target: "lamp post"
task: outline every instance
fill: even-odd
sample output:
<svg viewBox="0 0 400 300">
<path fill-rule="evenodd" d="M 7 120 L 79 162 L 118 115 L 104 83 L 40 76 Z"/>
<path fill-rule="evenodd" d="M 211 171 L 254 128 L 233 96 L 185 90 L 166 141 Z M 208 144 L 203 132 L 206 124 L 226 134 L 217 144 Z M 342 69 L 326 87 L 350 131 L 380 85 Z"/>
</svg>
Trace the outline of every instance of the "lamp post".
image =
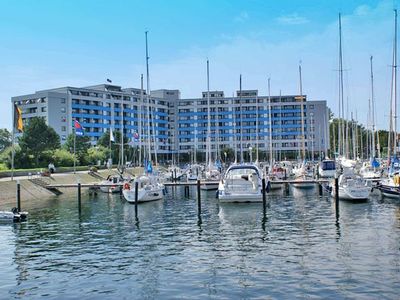
<svg viewBox="0 0 400 300">
<path fill-rule="evenodd" d="M 249 145 L 249 150 L 250 160 L 250 164 L 252 161 L 252 149 L 254 149 L 250 146 Z"/>
</svg>

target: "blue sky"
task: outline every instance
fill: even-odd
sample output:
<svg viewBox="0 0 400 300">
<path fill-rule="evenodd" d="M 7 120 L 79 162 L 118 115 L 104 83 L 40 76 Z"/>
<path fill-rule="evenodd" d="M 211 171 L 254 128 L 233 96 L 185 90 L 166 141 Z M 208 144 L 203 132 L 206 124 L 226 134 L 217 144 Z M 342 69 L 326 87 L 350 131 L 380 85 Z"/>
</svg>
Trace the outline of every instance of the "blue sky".
<svg viewBox="0 0 400 300">
<path fill-rule="evenodd" d="M 345 97 L 349 99 L 349 111 L 356 111 L 361 122 L 366 122 L 368 100 L 370 96 L 369 75 L 369 56 L 374 55 L 378 127 L 386 127 L 389 104 L 390 71 L 393 29 L 393 8 L 397 6 L 397 1 L 389 0 L 374 1 L 294 0 L 269 1 L 265 0 L 232 1 L 220 0 L 111 1 L 93 0 L 35 0 L 0 0 L 1 7 L 0 16 L 0 83 L 0 128 L 11 128 L 11 97 L 58 86 L 84 86 L 105 82 L 105 78 L 111 78 L 116 85 L 140 87 L 140 74 L 145 72 L 144 31 L 149 30 L 151 88 L 180 88 L 183 97 L 198 97 L 206 87 L 206 58 L 210 59 L 211 76 L 210 83 L 211 89 L 224 90 L 226 95 L 231 95 L 238 87 L 239 74 L 243 74 L 243 89 L 259 89 L 261 94 L 266 94 L 267 78 L 271 77 L 272 94 L 298 94 L 298 62 L 302 61 L 304 82 L 303 89 L 311 100 L 326 99 L 333 112 L 337 112 L 337 88 L 338 42 L 337 23 L 338 13 L 343 12 L 343 22 L 345 82 Z"/>
</svg>

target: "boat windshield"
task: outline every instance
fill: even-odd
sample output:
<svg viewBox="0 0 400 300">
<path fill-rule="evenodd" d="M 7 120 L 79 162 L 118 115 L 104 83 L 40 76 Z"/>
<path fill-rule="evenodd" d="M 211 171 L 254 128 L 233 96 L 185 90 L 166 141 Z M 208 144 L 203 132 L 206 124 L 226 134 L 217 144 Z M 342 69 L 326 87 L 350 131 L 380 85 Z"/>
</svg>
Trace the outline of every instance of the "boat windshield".
<svg viewBox="0 0 400 300">
<path fill-rule="evenodd" d="M 335 170 L 335 162 L 333 161 L 323 161 L 322 164 L 322 169 L 325 170 Z"/>
<path fill-rule="evenodd" d="M 240 175 L 248 175 L 256 173 L 258 177 L 259 175 L 258 171 L 254 168 L 248 168 L 250 167 L 243 168 L 244 167 L 240 168 L 233 168 L 228 171 L 229 176 Z"/>
</svg>

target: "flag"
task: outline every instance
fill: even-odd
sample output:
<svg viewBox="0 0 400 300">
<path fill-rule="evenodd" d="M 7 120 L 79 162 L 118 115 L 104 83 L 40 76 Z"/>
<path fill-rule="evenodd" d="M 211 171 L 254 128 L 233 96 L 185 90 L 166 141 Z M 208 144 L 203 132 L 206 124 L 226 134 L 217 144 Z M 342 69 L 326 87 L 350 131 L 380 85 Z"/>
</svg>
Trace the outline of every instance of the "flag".
<svg viewBox="0 0 400 300">
<path fill-rule="evenodd" d="M 74 120 L 75 134 L 78 136 L 83 136 L 84 134 L 84 130 L 81 124 L 76 120 Z"/>
<path fill-rule="evenodd" d="M 112 80 L 111 80 L 107 78 L 106 81 L 110 83 L 112 83 Z"/>
<path fill-rule="evenodd" d="M 110 140 L 111 142 L 115 142 L 115 139 L 113 133 L 112 128 L 110 128 Z"/>
<path fill-rule="evenodd" d="M 22 115 L 22 111 L 15 103 L 14 106 L 14 129 L 18 131 L 19 132 L 23 132 L 23 126 Z"/>
<path fill-rule="evenodd" d="M 151 163 L 152 162 L 148 162 L 147 168 L 147 172 L 150 173 L 152 173 L 153 169 Z"/>
</svg>

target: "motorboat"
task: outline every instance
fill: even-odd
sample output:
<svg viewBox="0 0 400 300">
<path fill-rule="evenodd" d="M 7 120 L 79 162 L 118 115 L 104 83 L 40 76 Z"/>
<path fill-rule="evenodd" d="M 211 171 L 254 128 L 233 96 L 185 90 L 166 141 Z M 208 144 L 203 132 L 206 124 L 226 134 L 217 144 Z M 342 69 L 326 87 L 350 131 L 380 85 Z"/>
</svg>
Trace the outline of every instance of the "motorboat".
<svg viewBox="0 0 400 300">
<path fill-rule="evenodd" d="M 369 180 L 373 180 L 380 179 L 381 177 L 381 173 L 379 168 L 380 166 L 379 162 L 374 159 L 372 159 L 371 162 L 364 162 L 360 170 L 360 174 L 364 179 Z"/>
<path fill-rule="evenodd" d="M 28 213 L 26 212 L 19 212 L 17 208 L 14 208 L 10 211 L 0 211 L 0 222 L 17 222 L 24 221 L 27 219 Z"/>
<path fill-rule="evenodd" d="M 190 165 L 186 172 L 187 180 L 192 181 L 194 181 L 200 178 L 202 173 L 202 166 L 197 164 L 192 164 L 194 165 Z"/>
<path fill-rule="evenodd" d="M 334 160 L 329 159 L 325 159 L 319 163 L 318 170 L 318 175 L 323 178 L 334 178 L 336 174 L 336 164 Z"/>
<path fill-rule="evenodd" d="M 218 169 L 216 168 L 211 168 L 205 172 L 204 182 L 205 181 L 209 184 L 202 184 L 200 188 L 203 190 L 217 190 L 219 185 L 219 180 L 220 182 L 221 175 Z"/>
<path fill-rule="evenodd" d="M 282 182 L 278 182 L 284 180 L 285 180 L 287 175 L 287 170 L 285 169 L 280 165 L 275 165 L 272 169 L 269 175 L 271 190 L 277 190 L 282 188 L 284 184 Z"/>
<path fill-rule="evenodd" d="M 101 181 L 101 183 L 100 190 L 105 193 L 119 193 L 121 192 L 123 183 L 126 180 L 120 175 L 109 175 L 106 179 L 106 180 Z"/>
<path fill-rule="evenodd" d="M 354 173 L 354 169 L 350 168 L 344 168 L 343 173 L 339 176 L 338 181 L 339 188 L 338 189 L 339 195 L 339 199 L 344 200 L 354 200 L 352 201 L 361 200 L 367 200 L 369 196 L 370 192 L 370 187 L 366 186 L 366 181 L 360 176 Z M 335 186 L 332 190 L 332 196 L 336 196 Z"/>
<path fill-rule="evenodd" d="M 390 159 L 390 164 L 388 174 L 388 178 L 385 179 L 380 181 L 377 185 L 377 187 L 381 192 L 383 196 L 391 198 L 400 199 L 400 165 L 399 161 L 397 157 Z"/>
<path fill-rule="evenodd" d="M 296 188 L 306 189 L 310 189 L 315 187 L 314 176 L 313 177 L 314 174 L 312 165 L 306 162 L 303 162 L 300 166 L 294 169 L 293 168 L 294 178 L 295 176 L 293 183 L 292 181 L 292 186 Z"/>
<path fill-rule="evenodd" d="M 223 178 L 220 182 L 218 188 L 218 197 L 220 202 L 262 202 L 262 180 L 260 171 L 256 165 L 252 164 L 239 164 L 237 165 L 233 165 L 228 168 Z"/>
<path fill-rule="evenodd" d="M 164 195 L 164 189 L 165 189 L 164 185 L 158 182 L 157 178 L 151 175 L 142 175 L 137 178 L 131 183 L 125 181 L 122 192 L 124 197 L 128 202 L 133 203 L 135 202 L 135 189 L 136 181 L 138 184 L 138 199 L 137 199 L 139 203 L 159 200 L 163 199 Z"/>
</svg>

